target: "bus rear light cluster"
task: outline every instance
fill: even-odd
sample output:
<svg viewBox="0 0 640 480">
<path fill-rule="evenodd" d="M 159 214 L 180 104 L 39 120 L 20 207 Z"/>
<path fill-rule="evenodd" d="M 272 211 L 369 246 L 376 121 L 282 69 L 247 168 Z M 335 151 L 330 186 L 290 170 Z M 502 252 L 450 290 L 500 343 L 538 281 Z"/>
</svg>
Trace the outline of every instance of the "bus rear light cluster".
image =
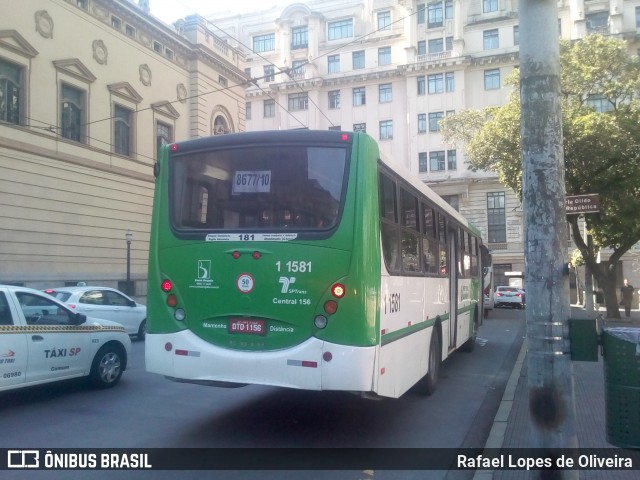
<svg viewBox="0 0 640 480">
<path fill-rule="evenodd" d="M 345 293 L 346 293 L 346 289 L 344 285 L 340 283 L 335 283 L 331 288 L 331 292 L 334 297 L 339 299 L 343 297 L 344 297 Z"/>
<path fill-rule="evenodd" d="M 166 302 L 169 307 L 176 307 L 177 305 L 177 298 L 175 294 L 169 294 L 167 297 L 167 302 Z"/>
<path fill-rule="evenodd" d="M 162 281 L 161 286 L 162 291 L 167 292 L 171 291 L 171 290 L 173 286 L 171 281 L 166 279 Z"/>
<path fill-rule="evenodd" d="M 253 259 L 257 260 L 261 258 L 262 254 L 258 251 L 254 251 L 251 255 Z M 241 257 L 241 252 L 236 250 L 231 253 L 233 259 L 237 259 Z"/>
<path fill-rule="evenodd" d="M 328 315 L 332 315 L 336 313 L 337 312 L 338 306 L 337 302 L 333 300 L 329 300 L 324 303 L 324 310 Z"/>
</svg>

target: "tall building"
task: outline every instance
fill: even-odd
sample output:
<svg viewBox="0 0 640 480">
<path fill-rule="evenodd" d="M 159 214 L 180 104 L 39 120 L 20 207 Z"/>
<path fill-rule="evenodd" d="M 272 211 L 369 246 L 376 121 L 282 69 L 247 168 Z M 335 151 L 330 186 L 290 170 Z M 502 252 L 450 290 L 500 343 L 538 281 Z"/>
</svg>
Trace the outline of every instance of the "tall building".
<svg viewBox="0 0 640 480">
<path fill-rule="evenodd" d="M 520 200 L 490 172 L 472 172 L 466 167 L 463 147 L 446 145 L 439 131 L 439 121 L 454 112 L 504 104 L 510 91 L 504 80 L 518 64 L 519 22 L 517 0 L 308 0 L 287 6 L 241 15 L 217 15 L 209 19 L 219 35 L 246 55 L 245 73 L 255 80 L 246 90 L 246 130 L 292 129 L 296 128 L 362 130 L 376 138 L 387 155 L 410 169 L 478 227 L 493 254 L 494 268 L 497 284 L 508 282 L 504 272 L 523 270 L 523 221 Z M 640 1 L 606 0 L 559 0 L 558 34 L 563 38 L 575 39 L 591 33 L 602 33 L 627 39 L 634 50 L 640 45 Z"/>
<path fill-rule="evenodd" d="M 0 0 L 0 8 L 6 13 L 0 19 L 0 168 L 4 174 L 0 177 L 0 283 L 21 284 L 38 288 L 83 282 L 115 286 L 125 281 L 128 268 L 137 294 L 146 293 L 148 242 L 154 184 L 153 165 L 160 144 L 219 133 L 244 130 L 244 54 L 222 41 L 197 17 L 179 22 L 175 29 L 148 14 L 148 2 L 135 3 L 125 0 L 31 0 L 27 2 Z M 125 264 L 130 249 L 130 265 Z"/>
</svg>

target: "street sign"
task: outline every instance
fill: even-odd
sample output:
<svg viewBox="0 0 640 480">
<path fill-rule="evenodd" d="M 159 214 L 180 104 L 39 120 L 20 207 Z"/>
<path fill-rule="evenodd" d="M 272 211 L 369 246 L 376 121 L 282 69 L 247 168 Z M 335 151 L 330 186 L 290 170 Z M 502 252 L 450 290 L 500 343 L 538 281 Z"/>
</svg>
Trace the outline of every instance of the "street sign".
<svg viewBox="0 0 640 480">
<path fill-rule="evenodd" d="M 566 196 L 565 203 L 566 201 L 566 214 L 576 214 L 595 213 L 600 211 L 600 201 L 599 194 L 590 194 L 586 195 Z"/>
</svg>

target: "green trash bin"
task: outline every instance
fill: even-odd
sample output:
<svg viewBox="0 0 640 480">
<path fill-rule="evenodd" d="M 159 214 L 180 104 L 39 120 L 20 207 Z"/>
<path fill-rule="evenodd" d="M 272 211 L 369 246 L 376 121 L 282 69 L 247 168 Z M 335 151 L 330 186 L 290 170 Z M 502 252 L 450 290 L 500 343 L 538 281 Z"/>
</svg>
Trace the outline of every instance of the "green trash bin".
<svg viewBox="0 0 640 480">
<path fill-rule="evenodd" d="M 603 336 L 605 395 L 607 441 L 613 445 L 628 448 L 640 448 L 640 328 L 622 327 L 604 328 Z"/>
</svg>

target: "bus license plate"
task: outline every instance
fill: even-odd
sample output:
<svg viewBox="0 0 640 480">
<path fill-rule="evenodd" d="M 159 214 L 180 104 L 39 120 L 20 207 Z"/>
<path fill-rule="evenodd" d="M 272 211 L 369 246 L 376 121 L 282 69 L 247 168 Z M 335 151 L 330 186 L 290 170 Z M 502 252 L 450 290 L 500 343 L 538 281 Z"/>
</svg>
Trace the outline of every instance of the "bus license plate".
<svg viewBox="0 0 640 480">
<path fill-rule="evenodd" d="M 258 335 L 263 335 L 266 333 L 264 320 L 246 319 L 230 319 L 229 326 L 229 333 L 240 333 Z"/>
</svg>

